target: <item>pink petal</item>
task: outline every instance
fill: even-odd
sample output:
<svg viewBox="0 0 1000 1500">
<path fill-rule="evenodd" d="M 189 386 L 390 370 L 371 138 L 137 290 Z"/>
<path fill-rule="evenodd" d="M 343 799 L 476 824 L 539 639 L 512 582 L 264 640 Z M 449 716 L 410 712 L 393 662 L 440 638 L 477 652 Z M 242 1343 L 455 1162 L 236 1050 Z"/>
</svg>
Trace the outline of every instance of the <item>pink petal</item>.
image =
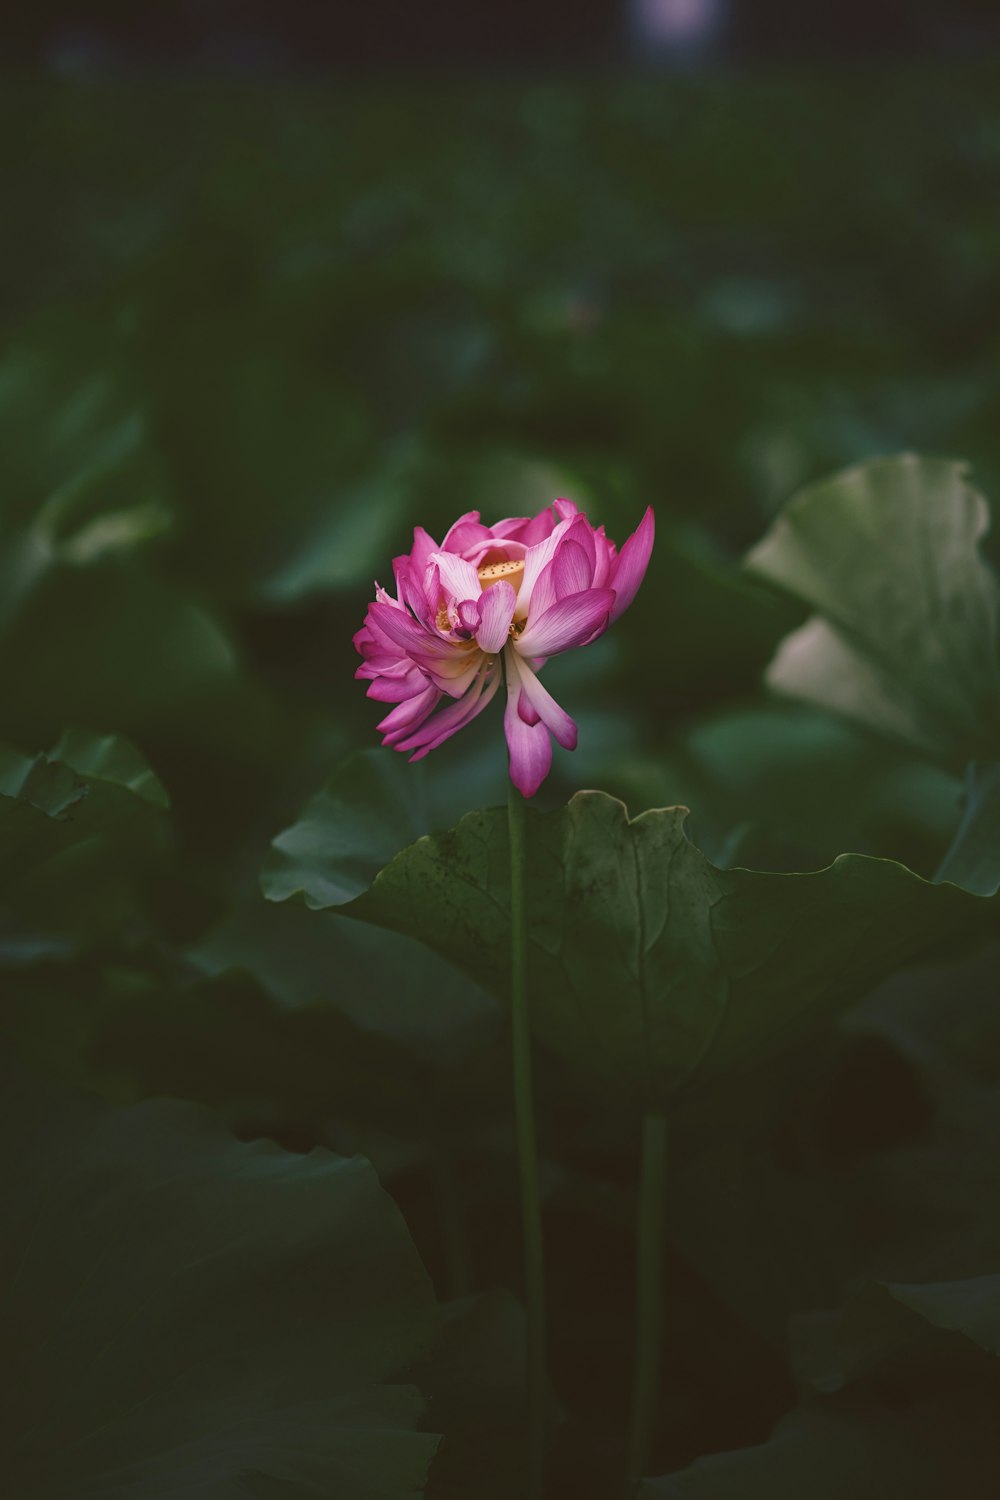
<svg viewBox="0 0 1000 1500">
<path fill-rule="evenodd" d="M 501 650 L 508 638 L 516 600 L 515 590 L 509 582 L 500 580 L 481 594 L 478 603 L 479 627 L 476 633 L 476 640 L 481 649 L 490 656 Z"/>
<path fill-rule="evenodd" d="M 414 530 L 414 540 L 410 555 L 411 573 L 415 578 L 423 578 L 426 573 L 431 555 L 440 550 L 437 544 L 423 528 L 418 526 Z"/>
<path fill-rule="evenodd" d="M 554 555 L 540 575 L 531 593 L 529 614 L 537 619 L 562 597 L 591 588 L 593 579 L 593 557 L 588 558 L 585 547 L 573 539 L 574 533 L 580 536 L 576 522 L 558 543 Z"/>
<path fill-rule="evenodd" d="M 593 587 L 606 587 L 617 559 L 617 550 L 614 543 L 607 539 L 603 525 L 594 531 L 595 555 L 595 569 L 593 581 Z"/>
<path fill-rule="evenodd" d="M 441 550 L 454 554 L 464 553 L 467 549 L 489 538 L 489 529 L 480 523 L 480 511 L 475 510 L 466 513 L 457 520 L 449 530 L 443 541 Z"/>
<path fill-rule="evenodd" d="M 551 565 L 556 600 L 589 589 L 593 581 L 594 562 L 592 554 L 589 558 L 585 549 L 569 535 L 557 549 Z"/>
<path fill-rule="evenodd" d="M 383 744 L 390 747 L 410 733 L 426 720 L 436 706 L 441 695 L 432 684 L 424 691 L 405 701 L 398 704 L 377 726 L 384 736 Z"/>
<path fill-rule="evenodd" d="M 582 548 L 586 554 L 589 562 L 592 575 L 596 560 L 595 531 L 585 516 L 581 512 L 569 527 L 563 545 L 571 541 Z M 592 577 L 588 581 L 588 585 L 592 581 Z"/>
<path fill-rule="evenodd" d="M 519 712 L 526 723 L 536 722 L 540 719 L 562 747 L 572 751 L 576 748 L 578 739 L 577 726 L 570 716 L 551 696 L 525 660 L 518 658 L 515 652 L 510 652 L 507 657 L 509 673 L 511 658 L 521 686 Z M 523 706 L 526 699 L 531 708 L 535 718 L 526 717 Z"/>
<path fill-rule="evenodd" d="M 518 592 L 518 601 L 515 613 L 518 619 L 525 619 L 530 607 L 534 588 L 542 573 L 554 556 L 560 541 L 569 528 L 570 522 L 564 520 L 558 523 L 546 538 L 529 547 L 524 556 L 525 569 Z"/>
<path fill-rule="evenodd" d="M 454 656 L 457 643 L 442 638 L 415 620 L 407 611 L 377 602 L 369 606 L 368 619 L 369 628 L 377 639 L 381 636 L 421 665 L 427 661 L 444 661 Z"/>
<path fill-rule="evenodd" d="M 630 605 L 646 573 L 654 541 L 655 525 L 652 508 L 648 507 L 637 529 L 624 544 L 609 581 L 617 596 L 611 614 L 611 622 L 617 619 Z"/>
<path fill-rule="evenodd" d="M 365 695 L 377 702 L 401 702 L 423 691 L 427 684 L 427 678 L 416 668 L 412 668 L 405 674 L 381 673 L 371 682 Z"/>
<path fill-rule="evenodd" d="M 476 569 L 480 568 L 488 557 L 491 561 L 507 560 L 515 561 L 524 558 L 526 549 L 521 542 L 507 538 L 499 539 L 491 535 L 489 539 L 466 550 L 463 556 Z"/>
<path fill-rule="evenodd" d="M 423 669 L 432 682 L 443 692 L 452 698 L 459 699 L 465 694 L 483 665 L 483 658 L 479 651 L 456 653 L 454 659 L 446 662 L 438 662 L 430 661 L 423 664 Z"/>
<path fill-rule="evenodd" d="M 518 653 L 526 657 L 549 657 L 589 641 L 606 625 L 616 596 L 612 589 L 590 589 L 568 596 L 554 604 L 536 620 L 532 619 L 516 643 Z"/>
<path fill-rule="evenodd" d="M 519 693 L 517 701 L 517 710 L 519 716 L 525 724 L 534 725 L 540 721 L 540 716 L 533 708 L 522 689 Z"/>
<path fill-rule="evenodd" d="M 442 551 L 431 555 L 430 563 L 438 568 L 442 588 L 446 595 L 457 602 L 470 599 L 477 599 L 481 592 L 481 587 L 476 570 L 471 563 L 452 553 Z"/>
<path fill-rule="evenodd" d="M 419 760 L 474 719 L 491 701 L 499 685 L 500 671 L 498 665 L 491 669 L 483 668 L 465 696 L 428 720 L 413 734 L 393 747 L 400 751 L 412 751 L 411 760 Z"/>
<path fill-rule="evenodd" d="M 534 796 L 550 770 L 552 753 L 549 732 L 540 721 L 531 726 L 521 718 L 518 712 L 520 689 L 517 673 L 508 671 L 508 699 L 504 717 L 504 728 L 509 754 L 511 780 L 525 798 Z"/>
<path fill-rule="evenodd" d="M 492 528 L 493 534 L 506 540 L 514 540 L 526 547 L 538 544 L 550 534 L 556 523 L 556 517 L 552 507 L 547 507 L 532 518 L 507 518 Z"/>
<path fill-rule="evenodd" d="M 574 502 L 565 498 L 557 498 L 554 502 L 554 508 L 556 512 L 562 520 L 571 520 L 580 514 L 578 508 Z"/>
<path fill-rule="evenodd" d="M 493 537 L 502 539 L 519 538 L 522 531 L 529 523 L 527 517 L 511 517 L 502 520 L 489 527 Z"/>
<path fill-rule="evenodd" d="M 479 626 L 479 606 L 478 601 L 471 599 L 461 601 L 458 607 L 458 614 L 461 627 L 471 635 L 475 633 Z"/>
</svg>

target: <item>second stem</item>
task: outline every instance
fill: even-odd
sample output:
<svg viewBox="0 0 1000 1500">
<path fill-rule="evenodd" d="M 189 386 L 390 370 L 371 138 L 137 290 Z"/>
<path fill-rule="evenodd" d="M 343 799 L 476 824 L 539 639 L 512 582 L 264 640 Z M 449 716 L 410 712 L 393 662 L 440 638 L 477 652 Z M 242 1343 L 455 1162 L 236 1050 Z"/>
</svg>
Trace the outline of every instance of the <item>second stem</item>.
<svg viewBox="0 0 1000 1500">
<path fill-rule="evenodd" d="M 662 1292 L 667 1123 L 662 1113 L 648 1112 L 643 1120 L 637 1227 L 636 1298 L 636 1333 L 633 1401 L 628 1453 L 629 1491 L 649 1472 L 659 1399 L 662 1328 Z"/>
</svg>

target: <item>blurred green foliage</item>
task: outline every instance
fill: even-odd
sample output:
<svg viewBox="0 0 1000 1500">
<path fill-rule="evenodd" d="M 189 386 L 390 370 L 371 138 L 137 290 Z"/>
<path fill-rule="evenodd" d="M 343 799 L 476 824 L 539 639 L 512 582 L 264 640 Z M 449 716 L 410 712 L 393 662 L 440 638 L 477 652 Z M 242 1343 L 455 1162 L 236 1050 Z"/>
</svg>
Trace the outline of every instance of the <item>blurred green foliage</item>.
<svg viewBox="0 0 1000 1500">
<path fill-rule="evenodd" d="M 440 535 L 459 512 L 531 513 L 563 493 L 621 540 L 650 502 L 657 509 L 657 545 L 645 585 L 629 614 L 593 649 L 553 663 L 546 681 L 580 723 L 576 756 L 562 754 L 539 802 L 553 808 L 580 786 L 628 799 L 631 809 L 687 803 L 698 844 L 718 864 L 813 870 L 848 848 L 933 875 L 961 821 L 962 769 L 818 708 L 771 701 L 762 676 L 776 649 L 817 601 L 775 594 L 738 562 L 795 488 L 873 453 L 911 449 L 969 459 L 986 496 L 1000 497 L 1000 72 L 923 65 L 695 78 L 391 81 L 290 86 L 143 79 L 118 84 L 7 79 L 0 96 L 6 218 L 0 279 L 0 1019 L 21 1067 L 106 1096 L 114 1120 L 141 1118 L 172 1149 L 168 1115 L 117 1115 L 162 1092 L 213 1106 L 239 1135 L 366 1152 L 402 1209 L 440 1297 L 505 1284 L 518 1260 L 503 1015 L 492 997 L 410 939 L 264 901 L 256 883 L 265 856 L 283 879 L 304 851 L 279 838 L 313 797 L 325 882 L 360 892 L 401 844 L 505 793 L 499 714 L 488 714 L 421 767 L 396 764 L 381 791 L 329 775 L 347 754 L 373 745 L 377 711 L 355 681 L 351 635 L 416 522 Z M 891 1359 L 898 1313 L 963 1337 L 918 1286 L 994 1276 L 1000 1261 L 995 1214 L 979 1215 L 994 1142 L 1000 1032 L 990 977 L 967 985 L 963 968 L 881 992 L 852 1013 L 847 1032 L 818 1027 L 775 1069 L 708 1089 L 678 1113 L 668 1274 L 669 1359 L 657 1464 L 672 1471 L 694 1458 L 734 1450 L 650 1494 L 816 1493 L 832 1452 L 853 1475 L 875 1450 L 884 1492 L 910 1484 L 910 1438 L 921 1430 L 940 1494 L 961 1488 L 946 1455 L 966 1446 L 983 1393 L 997 1394 L 988 1354 L 960 1366 L 967 1411 L 936 1339 L 915 1383 Z M 553 1325 L 554 1460 L 565 1493 L 606 1496 L 619 1484 L 631 1313 L 631 1200 L 635 1172 L 632 1110 L 598 1107 L 555 1055 L 539 1057 Z M 443 1440 L 428 1495 L 514 1494 L 520 1334 L 511 1299 L 460 1301 L 420 1349 L 404 1340 L 377 1378 L 413 1380 Z M 417 1398 L 388 1396 L 404 1450 L 407 1494 L 433 1443 L 413 1437 Z M 48 1150 L 70 1162 L 75 1107 L 52 1104 Z M 289 1284 L 298 1252 L 244 1269 L 248 1285 Z M 801 1382 L 811 1402 L 759 1449 Z M 964 866 L 996 873 L 988 826 Z M 26 1130 L 38 1107 L 13 1094 L 11 1131 Z M 839 1320 L 858 1328 L 870 1362 L 859 1365 Z M 54 1207 L 53 1242 L 77 1231 Z M 994 817 L 989 773 L 972 783 Z"/>
</svg>

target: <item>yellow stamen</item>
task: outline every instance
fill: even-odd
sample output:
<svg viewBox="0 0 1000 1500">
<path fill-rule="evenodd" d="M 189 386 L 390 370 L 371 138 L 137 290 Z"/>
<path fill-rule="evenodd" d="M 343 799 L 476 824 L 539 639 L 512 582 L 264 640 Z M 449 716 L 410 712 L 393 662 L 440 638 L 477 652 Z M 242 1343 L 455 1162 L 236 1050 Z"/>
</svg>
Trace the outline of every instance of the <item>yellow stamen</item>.
<svg viewBox="0 0 1000 1500">
<path fill-rule="evenodd" d="M 512 584 L 516 594 L 522 580 L 524 572 L 524 564 L 523 560 L 511 560 L 493 563 L 478 569 L 478 576 L 483 592 L 499 581 L 504 580 Z"/>
</svg>

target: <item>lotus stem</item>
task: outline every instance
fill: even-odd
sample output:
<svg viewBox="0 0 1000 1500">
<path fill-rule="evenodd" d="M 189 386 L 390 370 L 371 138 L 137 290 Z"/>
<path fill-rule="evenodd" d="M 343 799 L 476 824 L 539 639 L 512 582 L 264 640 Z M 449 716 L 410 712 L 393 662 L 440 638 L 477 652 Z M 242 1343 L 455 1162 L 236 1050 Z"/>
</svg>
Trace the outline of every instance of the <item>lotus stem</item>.
<svg viewBox="0 0 1000 1500">
<path fill-rule="evenodd" d="M 547 1393 L 545 1339 L 544 1256 L 532 1074 L 532 1059 L 527 977 L 527 923 L 525 881 L 526 810 L 524 798 L 512 783 L 508 783 L 508 815 L 511 887 L 511 979 L 513 1094 L 523 1240 L 525 1302 L 527 1327 L 526 1354 L 527 1445 L 525 1500 L 542 1500 L 544 1493 L 544 1470 Z"/>
</svg>

